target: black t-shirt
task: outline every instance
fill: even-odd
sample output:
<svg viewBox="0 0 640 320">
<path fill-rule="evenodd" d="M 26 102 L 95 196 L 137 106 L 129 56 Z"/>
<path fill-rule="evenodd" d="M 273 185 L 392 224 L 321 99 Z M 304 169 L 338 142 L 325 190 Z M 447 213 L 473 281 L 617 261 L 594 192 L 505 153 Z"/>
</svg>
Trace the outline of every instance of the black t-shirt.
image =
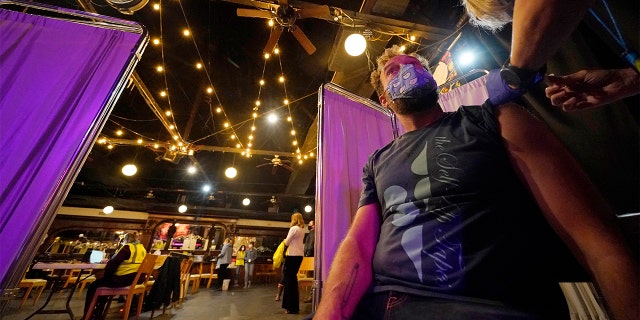
<svg viewBox="0 0 640 320">
<path fill-rule="evenodd" d="M 426 127 L 406 133 L 372 154 L 364 168 L 360 206 L 378 202 L 382 209 L 380 237 L 373 257 L 374 292 L 391 290 L 408 293 L 456 300 L 489 301 L 512 306 L 536 313 L 541 309 L 556 308 L 564 309 L 564 300 L 557 282 L 567 274 L 583 275 L 571 255 L 550 228 L 527 190 L 516 176 L 505 149 L 492 111 L 488 105 L 478 106 L 464 106 Z"/>
</svg>

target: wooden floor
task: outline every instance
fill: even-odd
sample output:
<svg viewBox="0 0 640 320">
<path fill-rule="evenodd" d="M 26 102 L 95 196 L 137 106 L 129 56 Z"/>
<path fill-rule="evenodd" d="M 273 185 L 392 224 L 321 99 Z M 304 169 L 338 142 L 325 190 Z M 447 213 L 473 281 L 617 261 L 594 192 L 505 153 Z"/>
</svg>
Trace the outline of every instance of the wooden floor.
<svg viewBox="0 0 640 320">
<path fill-rule="evenodd" d="M 264 319 L 268 320 L 275 319 L 297 320 L 305 318 L 312 310 L 312 304 L 301 302 L 307 293 L 301 293 L 300 314 L 296 315 L 286 315 L 281 307 L 281 301 L 275 302 L 276 284 L 258 284 L 246 289 L 239 287 L 233 287 L 228 291 L 216 291 L 212 289 L 201 288 L 198 293 L 188 295 L 181 308 L 168 310 L 163 316 L 161 310 L 156 310 L 153 319 L 162 320 L 178 320 L 182 319 L 199 320 Z M 19 300 L 9 301 L 0 319 L 5 320 L 23 320 L 44 304 L 49 291 L 47 289 L 34 307 L 32 297 L 18 310 Z M 81 296 L 75 294 L 70 305 L 77 320 L 82 316 L 85 296 L 84 291 Z M 63 309 L 67 295 L 56 292 L 47 309 Z M 36 315 L 30 319 L 59 320 L 69 320 L 70 316 L 66 314 Z M 113 303 L 107 319 L 123 319 L 119 310 L 124 304 Z M 151 311 L 143 313 L 139 319 L 150 319 Z M 136 319 L 132 315 L 129 319 Z"/>
</svg>

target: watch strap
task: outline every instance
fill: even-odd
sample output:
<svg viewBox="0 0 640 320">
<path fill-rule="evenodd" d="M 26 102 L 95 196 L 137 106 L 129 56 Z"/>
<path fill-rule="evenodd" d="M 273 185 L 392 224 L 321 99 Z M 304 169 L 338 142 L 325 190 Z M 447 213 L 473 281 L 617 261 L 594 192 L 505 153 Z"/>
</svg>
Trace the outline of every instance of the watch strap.
<svg viewBox="0 0 640 320">
<path fill-rule="evenodd" d="M 542 80 L 546 71 L 546 64 L 538 70 L 534 71 L 529 70 L 517 67 L 510 64 L 510 60 L 500 69 L 500 74 L 503 80 L 510 86 L 514 88 L 528 88 L 536 84 Z"/>
</svg>

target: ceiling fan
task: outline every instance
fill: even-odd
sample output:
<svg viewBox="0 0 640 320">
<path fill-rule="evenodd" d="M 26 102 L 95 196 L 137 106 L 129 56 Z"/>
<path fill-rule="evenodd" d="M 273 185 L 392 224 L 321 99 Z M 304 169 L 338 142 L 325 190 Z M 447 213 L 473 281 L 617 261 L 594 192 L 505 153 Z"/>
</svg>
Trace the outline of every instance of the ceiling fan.
<svg viewBox="0 0 640 320">
<path fill-rule="evenodd" d="M 257 165 L 256 168 L 258 168 L 271 165 L 272 167 L 272 174 L 275 175 L 278 167 L 281 167 L 291 172 L 293 172 L 293 168 L 290 166 L 291 162 L 290 160 L 286 160 L 280 159 L 278 155 L 274 155 L 274 158 L 270 159 L 268 158 L 264 158 L 264 160 L 270 161 L 267 163 L 265 163 Z"/>
<path fill-rule="evenodd" d="M 264 53 L 271 53 L 275 48 L 282 33 L 285 28 L 294 35 L 294 36 L 309 55 L 313 54 L 317 49 L 301 29 L 295 23 L 297 19 L 312 18 L 320 18 L 330 16 L 330 8 L 326 5 L 306 4 L 300 8 L 296 8 L 288 4 L 288 0 L 278 0 L 278 4 L 271 5 L 269 10 L 238 8 L 237 15 L 243 17 L 250 17 L 272 19 L 278 24 L 272 30 L 270 36 L 264 49 Z"/>
</svg>

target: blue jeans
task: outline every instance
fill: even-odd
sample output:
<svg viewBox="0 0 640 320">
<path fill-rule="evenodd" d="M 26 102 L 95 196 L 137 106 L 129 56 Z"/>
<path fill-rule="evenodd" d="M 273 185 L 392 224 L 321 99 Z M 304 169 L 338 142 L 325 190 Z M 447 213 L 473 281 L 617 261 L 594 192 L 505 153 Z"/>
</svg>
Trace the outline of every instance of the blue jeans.
<svg viewBox="0 0 640 320">
<path fill-rule="evenodd" d="M 365 296 L 360 302 L 351 320 L 432 320 L 510 320 L 527 320 L 570 319 L 567 311 L 566 316 L 542 317 L 522 312 L 503 305 L 477 302 L 450 300 L 418 296 L 392 291 L 387 291 L 379 293 L 373 293 Z"/>
<path fill-rule="evenodd" d="M 244 285 L 247 286 L 248 282 L 250 282 L 252 279 L 254 267 L 254 263 L 252 261 L 251 263 L 245 262 L 245 268 L 244 281 Z"/>
</svg>

